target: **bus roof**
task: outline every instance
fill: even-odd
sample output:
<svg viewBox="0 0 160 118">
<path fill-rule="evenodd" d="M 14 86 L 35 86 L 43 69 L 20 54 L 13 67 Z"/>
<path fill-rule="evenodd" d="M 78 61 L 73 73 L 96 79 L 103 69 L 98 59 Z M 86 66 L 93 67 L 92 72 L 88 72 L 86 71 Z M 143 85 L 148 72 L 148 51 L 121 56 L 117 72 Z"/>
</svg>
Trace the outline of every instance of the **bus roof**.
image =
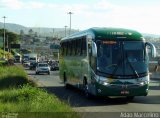
<svg viewBox="0 0 160 118">
<path fill-rule="evenodd" d="M 144 40 L 142 35 L 138 32 L 134 30 L 127 29 L 121 28 L 101 28 L 95 27 L 97 28 L 91 28 L 87 30 L 81 31 L 73 34 L 62 39 L 61 40 L 62 42 L 66 40 L 74 40 L 76 38 L 86 36 L 90 34 L 92 36 L 93 40 L 99 40 L 103 39 L 112 40 L 126 40 L 131 41 L 135 40 L 140 41 Z"/>
</svg>

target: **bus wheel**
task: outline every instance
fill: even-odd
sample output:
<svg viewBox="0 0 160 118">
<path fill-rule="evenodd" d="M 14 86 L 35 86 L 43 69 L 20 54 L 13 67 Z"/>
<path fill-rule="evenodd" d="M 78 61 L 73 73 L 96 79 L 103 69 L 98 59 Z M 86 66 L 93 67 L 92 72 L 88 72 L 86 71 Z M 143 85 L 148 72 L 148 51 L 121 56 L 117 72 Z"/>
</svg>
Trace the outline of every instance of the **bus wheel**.
<svg viewBox="0 0 160 118">
<path fill-rule="evenodd" d="M 92 97 L 93 96 L 89 93 L 88 86 L 86 79 L 85 78 L 83 84 L 84 88 L 84 92 L 85 96 L 87 99 L 91 99 Z"/>
<path fill-rule="evenodd" d="M 67 80 L 66 73 L 64 71 L 63 78 L 64 85 L 66 89 L 69 89 L 69 85 L 67 84 Z"/>
<path fill-rule="evenodd" d="M 127 96 L 127 100 L 130 101 L 132 101 L 134 98 L 134 96 Z"/>
</svg>

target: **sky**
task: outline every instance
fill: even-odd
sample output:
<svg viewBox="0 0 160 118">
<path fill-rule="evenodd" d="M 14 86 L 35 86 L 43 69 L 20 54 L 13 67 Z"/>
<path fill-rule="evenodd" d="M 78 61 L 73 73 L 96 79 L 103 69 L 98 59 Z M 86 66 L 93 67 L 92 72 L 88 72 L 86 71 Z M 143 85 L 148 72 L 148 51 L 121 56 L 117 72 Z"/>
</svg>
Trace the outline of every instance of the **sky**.
<svg viewBox="0 0 160 118">
<path fill-rule="evenodd" d="M 60 28 L 64 28 L 64 26 L 70 26 L 70 17 L 68 12 L 74 12 L 71 16 L 71 25 L 72 29 L 76 29 L 83 30 L 93 27 L 111 27 L 126 28 L 136 30 L 142 33 L 160 34 L 160 0 L 0 0 L 0 22 L 3 22 L 4 19 L 1 17 L 5 16 L 7 17 L 5 20 L 6 23 L 13 23 L 22 25 L 28 27 L 39 27 Z"/>
</svg>

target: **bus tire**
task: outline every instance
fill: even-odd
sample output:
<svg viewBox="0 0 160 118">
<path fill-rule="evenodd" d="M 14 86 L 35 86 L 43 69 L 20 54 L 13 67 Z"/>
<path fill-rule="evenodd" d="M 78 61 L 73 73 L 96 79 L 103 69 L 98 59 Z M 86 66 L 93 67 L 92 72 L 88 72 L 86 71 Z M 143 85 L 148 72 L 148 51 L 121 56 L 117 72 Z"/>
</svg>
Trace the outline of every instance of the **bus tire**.
<svg viewBox="0 0 160 118">
<path fill-rule="evenodd" d="M 134 96 L 128 96 L 126 97 L 128 101 L 132 101 L 134 98 Z"/>
<path fill-rule="evenodd" d="M 67 84 L 67 80 L 66 73 L 64 71 L 63 77 L 63 81 L 65 89 L 69 89 L 69 87 L 70 89 L 69 84 Z"/>
<path fill-rule="evenodd" d="M 92 96 L 89 92 L 88 88 L 88 84 L 86 78 L 83 80 L 84 92 L 84 94 L 87 99 L 91 99 L 92 97 Z"/>
</svg>

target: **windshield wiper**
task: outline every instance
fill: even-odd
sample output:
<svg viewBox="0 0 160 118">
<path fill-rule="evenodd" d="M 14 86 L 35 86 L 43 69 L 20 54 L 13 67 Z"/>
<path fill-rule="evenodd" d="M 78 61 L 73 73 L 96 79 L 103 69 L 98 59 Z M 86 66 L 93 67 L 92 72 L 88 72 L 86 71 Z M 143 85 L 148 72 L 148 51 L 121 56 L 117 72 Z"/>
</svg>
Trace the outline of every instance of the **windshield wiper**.
<svg viewBox="0 0 160 118">
<path fill-rule="evenodd" d="M 131 63 L 128 59 L 128 55 L 126 51 L 126 55 L 127 61 L 128 62 L 130 67 L 133 71 L 133 72 L 136 76 L 137 77 L 139 78 L 139 74 L 137 73 L 136 68 L 135 70 Z"/>
<path fill-rule="evenodd" d="M 112 75 L 113 76 L 115 74 L 122 63 L 120 62 L 122 62 L 122 58 L 121 58 L 118 63 L 119 64 L 116 64 L 117 67 L 113 70 Z"/>
</svg>

